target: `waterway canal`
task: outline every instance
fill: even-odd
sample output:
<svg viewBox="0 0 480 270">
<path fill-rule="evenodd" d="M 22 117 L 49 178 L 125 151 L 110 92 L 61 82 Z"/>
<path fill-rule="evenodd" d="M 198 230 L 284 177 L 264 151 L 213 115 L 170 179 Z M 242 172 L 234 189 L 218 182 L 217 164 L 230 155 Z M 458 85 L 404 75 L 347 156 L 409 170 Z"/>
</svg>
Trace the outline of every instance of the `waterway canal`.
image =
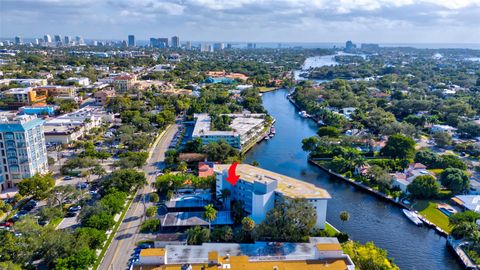
<svg viewBox="0 0 480 270">
<path fill-rule="evenodd" d="M 339 229 L 348 233 L 353 239 L 361 242 L 374 241 L 376 245 L 387 250 L 390 256 L 401 269 L 410 270 L 452 270 L 463 269 L 446 246 L 446 239 L 436 234 L 433 230 L 423 227 L 416 227 L 404 216 L 400 209 L 359 190 L 339 180 L 332 179 L 317 167 L 307 163 L 307 153 L 301 150 L 301 139 L 315 135 L 318 126 L 311 120 L 299 117 L 297 109 L 286 99 L 287 90 L 284 89 L 263 94 L 263 105 L 276 120 L 276 136 L 268 141 L 264 141 L 248 152 L 246 162 L 258 161 L 261 167 L 315 184 L 327 190 L 332 197 L 328 204 L 327 220 Z M 350 220 L 342 224 L 339 218 L 339 213 L 345 210 L 350 213 Z"/>
</svg>

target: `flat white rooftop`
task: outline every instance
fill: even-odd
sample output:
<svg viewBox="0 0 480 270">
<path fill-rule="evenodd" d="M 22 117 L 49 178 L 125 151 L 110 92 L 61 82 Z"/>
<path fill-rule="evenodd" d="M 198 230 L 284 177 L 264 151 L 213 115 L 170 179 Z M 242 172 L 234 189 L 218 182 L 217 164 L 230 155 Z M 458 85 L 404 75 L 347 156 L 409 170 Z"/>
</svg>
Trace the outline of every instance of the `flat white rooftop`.
<svg viewBox="0 0 480 270">
<path fill-rule="evenodd" d="M 246 164 L 238 164 L 236 170 L 236 174 L 240 176 L 240 179 L 252 183 L 256 181 L 268 183 L 275 181 L 277 181 L 277 186 L 276 191 L 290 198 L 321 199 L 327 199 L 331 198 L 330 194 L 325 190 L 307 182 L 280 174 L 254 166 Z M 222 173 L 229 170 L 230 164 L 214 164 L 214 171 L 218 173 Z"/>
<path fill-rule="evenodd" d="M 232 122 L 229 126 L 234 130 L 230 131 L 211 131 L 211 117 L 207 114 L 194 114 L 194 118 L 196 119 L 194 130 L 192 134 L 193 137 L 208 136 L 232 136 L 243 135 L 250 131 L 254 127 L 264 122 L 265 114 L 224 114 L 232 118 Z"/>
</svg>

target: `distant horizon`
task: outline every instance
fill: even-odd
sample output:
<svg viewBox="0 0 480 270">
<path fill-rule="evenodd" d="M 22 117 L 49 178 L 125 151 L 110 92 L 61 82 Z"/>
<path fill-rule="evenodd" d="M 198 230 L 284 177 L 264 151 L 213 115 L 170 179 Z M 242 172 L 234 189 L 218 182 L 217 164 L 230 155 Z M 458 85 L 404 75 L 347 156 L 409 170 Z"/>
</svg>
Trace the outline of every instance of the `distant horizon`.
<svg viewBox="0 0 480 270">
<path fill-rule="evenodd" d="M 316 42 L 308 41 L 303 42 L 295 41 L 240 41 L 238 40 L 234 41 L 212 40 L 195 40 L 183 39 L 179 35 L 181 45 L 187 42 L 192 42 L 192 45 L 203 44 L 221 43 L 237 45 L 242 45 L 250 43 L 254 43 L 258 45 L 274 45 L 275 49 L 278 44 L 285 46 L 299 46 L 306 45 L 306 48 L 323 48 L 344 47 L 348 40 L 342 41 L 320 41 Z M 480 49 L 480 42 L 464 42 L 466 43 L 458 42 L 453 43 L 445 42 L 384 42 L 366 41 L 366 42 L 351 40 L 353 43 L 358 45 L 363 44 L 377 44 L 384 47 L 411 47 L 421 49 Z M 117 39 L 93 38 L 81 36 L 87 44 L 94 41 L 107 42 L 118 42 L 127 41 L 130 34 L 126 34 L 124 39 L 119 38 Z M 33 42 L 35 39 L 40 38 L 47 34 L 51 35 L 52 39 L 56 34 L 52 34 L 46 33 L 37 37 L 25 37 L 18 35 L 24 42 Z M 149 44 L 149 39 L 137 39 L 137 35 L 133 34 L 135 37 L 135 43 L 142 43 L 137 46 L 144 46 Z M 0 37 L 0 41 L 14 41 L 15 37 Z M 171 36 L 156 36 L 152 35 L 151 37 L 162 37 L 171 39 Z M 73 34 L 66 36 L 74 37 L 79 35 Z M 259 48 L 271 48 L 271 46 L 261 47 Z M 315 45 L 324 45 L 319 47 L 315 47 Z M 67 35 L 60 35 L 63 37 Z"/>
<path fill-rule="evenodd" d="M 377 39 L 376 43 L 389 44 L 407 43 L 452 44 L 460 43 L 473 44 L 480 43 L 480 27 L 478 14 L 480 14 L 480 0 L 463 0 L 459 1 L 443 0 L 348 0 L 336 1 L 314 0 L 237 0 L 233 1 L 217 0 L 64 0 L 2 0 L 0 36 L 17 36 L 34 37 L 41 33 L 73 33 L 80 36 L 110 40 L 123 39 L 131 32 L 140 37 L 170 37 L 176 35 L 193 40 L 243 40 L 255 43 L 266 42 L 315 42 L 326 40 L 340 43 L 350 39 L 360 44 Z"/>
</svg>

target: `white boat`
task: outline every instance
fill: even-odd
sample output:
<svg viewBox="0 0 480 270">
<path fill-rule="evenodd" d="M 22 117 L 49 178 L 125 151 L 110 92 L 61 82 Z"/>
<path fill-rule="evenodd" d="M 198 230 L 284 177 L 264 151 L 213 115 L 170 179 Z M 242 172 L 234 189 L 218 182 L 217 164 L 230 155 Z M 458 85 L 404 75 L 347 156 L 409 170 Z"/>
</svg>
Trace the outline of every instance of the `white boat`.
<svg viewBox="0 0 480 270">
<path fill-rule="evenodd" d="M 418 214 L 412 211 L 410 211 L 406 209 L 402 209 L 403 212 L 407 217 L 409 219 L 415 224 L 418 226 L 421 226 L 423 223 L 421 219 L 419 218 Z"/>
<path fill-rule="evenodd" d="M 305 112 L 307 111 L 303 111 L 299 112 L 299 114 L 300 116 L 306 118 L 311 116 Z"/>
</svg>

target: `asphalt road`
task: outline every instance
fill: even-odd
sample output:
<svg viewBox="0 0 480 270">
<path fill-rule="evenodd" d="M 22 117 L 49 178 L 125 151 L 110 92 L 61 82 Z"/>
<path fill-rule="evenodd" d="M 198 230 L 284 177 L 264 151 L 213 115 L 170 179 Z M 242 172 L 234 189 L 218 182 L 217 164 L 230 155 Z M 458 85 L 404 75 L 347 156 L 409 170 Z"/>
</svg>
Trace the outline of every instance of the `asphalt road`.
<svg viewBox="0 0 480 270">
<path fill-rule="evenodd" d="M 149 174 L 164 167 L 164 153 L 168 150 L 169 144 L 178 128 L 178 125 L 173 125 L 168 128 L 163 136 L 154 148 L 150 158 L 143 169 L 146 175 L 148 183 L 145 187 L 137 192 L 134 200 L 127 212 L 122 222 L 101 263 L 98 268 L 99 269 L 113 270 L 128 269 L 129 265 L 129 260 L 135 246 L 135 243 L 140 240 L 138 235 L 139 229 L 145 217 L 145 207 L 143 203 L 143 197 L 153 191 L 150 185 L 155 181 L 155 175 Z"/>
</svg>

